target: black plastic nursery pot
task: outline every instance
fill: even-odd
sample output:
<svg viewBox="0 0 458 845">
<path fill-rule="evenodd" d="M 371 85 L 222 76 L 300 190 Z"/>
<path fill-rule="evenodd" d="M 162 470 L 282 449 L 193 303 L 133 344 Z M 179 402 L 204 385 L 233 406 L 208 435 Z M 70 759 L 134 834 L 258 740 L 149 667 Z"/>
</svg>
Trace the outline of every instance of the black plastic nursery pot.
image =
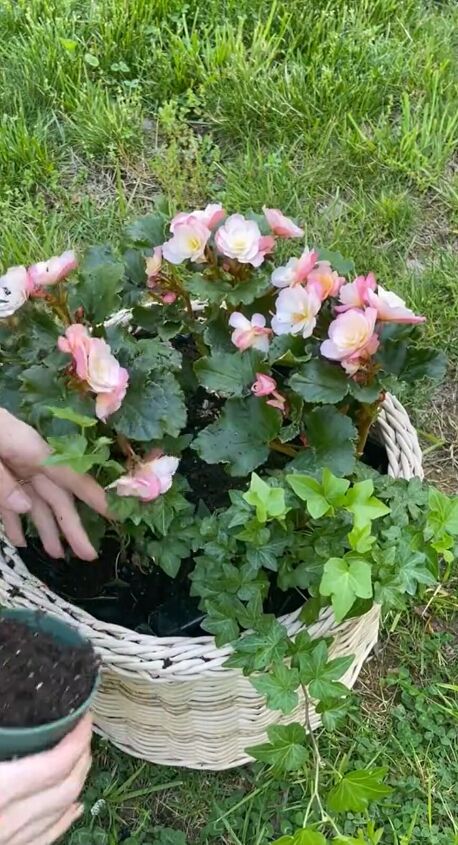
<svg viewBox="0 0 458 845">
<path fill-rule="evenodd" d="M 3 707 L 0 701 L 0 761 L 36 753 L 52 748 L 72 730 L 89 710 L 98 687 L 99 677 L 98 663 L 92 645 L 73 628 L 51 615 L 32 610 L 0 608 L 0 635 L 3 625 L 7 625 L 0 637 L 0 683 L 3 678 L 7 686 L 2 682 L 2 696 L 8 700 Z M 71 702 L 68 713 L 48 721 L 42 716 L 47 684 L 45 676 L 48 666 L 34 665 L 33 642 L 44 651 L 58 658 L 54 664 L 53 687 L 63 693 L 52 701 L 49 713 L 53 716 Z M 19 639 L 19 648 L 15 651 L 4 647 L 10 632 Z M 26 711 L 28 725 L 15 724 Z M 66 682 L 74 672 L 75 692 Z M 22 631 L 24 636 L 25 649 L 21 648 L 20 637 Z M 41 692 L 41 702 L 37 699 Z M 9 652 L 5 658 L 4 650 Z"/>
</svg>

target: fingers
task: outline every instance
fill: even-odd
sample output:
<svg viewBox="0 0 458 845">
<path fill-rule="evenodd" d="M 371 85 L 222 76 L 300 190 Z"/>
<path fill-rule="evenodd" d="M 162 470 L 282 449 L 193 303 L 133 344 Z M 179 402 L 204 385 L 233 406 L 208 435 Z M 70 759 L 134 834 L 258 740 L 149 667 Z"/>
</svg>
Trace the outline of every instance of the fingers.
<svg viewBox="0 0 458 845">
<path fill-rule="evenodd" d="M 91 757 L 88 749 L 82 756 L 68 776 L 62 781 L 48 790 L 38 792 L 23 799 L 13 803 L 2 812 L 2 826 L 12 837 L 17 836 L 23 831 L 27 841 L 32 841 L 29 832 L 30 827 L 44 821 L 42 830 L 47 828 L 64 814 L 67 809 L 75 804 L 84 786 L 86 778 L 91 766 Z"/>
<path fill-rule="evenodd" d="M 32 485 L 29 485 L 28 492 L 32 504 L 31 513 L 31 517 L 45 550 L 50 557 L 55 558 L 63 558 L 65 554 L 60 538 L 59 533 L 53 513 L 48 504 L 38 494 L 34 489 Z"/>
<path fill-rule="evenodd" d="M 0 460 L 0 506 L 18 514 L 29 512 L 31 506 L 31 502 L 17 481 Z"/>
<path fill-rule="evenodd" d="M 77 557 L 83 560 L 91 561 L 97 558 L 97 554 L 89 540 L 81 522 L 72 497 L 66 490 L 58 486 L 43 474 L 39 473 L 32 478 L 32 484 L 35 491 L 51 507 L 61 533 L 63 534 Z"/>
<path fill-rule="evenodd" d="M 91 476 L 79 474 L 67 467 L 45 467 L 42 468 L 43 473 L 57 485 L 63 487 L 98 513 L 103 516 L 107 516 L 107 505 L 105 491 Z"/>
<path fill-rule="evenodd" d="M 53 749 L 39 754 L 17 760 L 0 764 L 0 810 L 8 806 L 13 802 L 37 792 L 49 789 L 66 779 L 74 768 L 81 757 L 89 748 L 92 730 L 92 724 L 90 716 L 86 716 L 68 736 Z"/>
<path fill-rule="evenodd" d="M 13 546 L 18 547 L 26 547 L 26 541 L 24 535 L 20 518 L 18 514 L 6 509 L 0 507 L 0 519 L 2 523 L 7 537 Z"/>
<path fill-rule="evenodd" d="M 74 804 L 67 811 L 56 820 L 50 817 L 44 818 L 36 825 L 31 826 L 26 830 L 22 829 L 7 845 L 50 845 L 55 842 L 80 818 L 85 808 L 79 804 Z"/>
</svg>

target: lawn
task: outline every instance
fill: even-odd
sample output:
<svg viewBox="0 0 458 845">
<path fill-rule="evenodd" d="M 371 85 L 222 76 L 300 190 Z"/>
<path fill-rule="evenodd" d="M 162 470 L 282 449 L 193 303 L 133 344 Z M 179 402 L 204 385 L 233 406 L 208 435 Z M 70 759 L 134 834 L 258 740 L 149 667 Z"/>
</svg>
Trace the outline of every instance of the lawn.
<svg viewBox="0 0 458 845">
<path fill-rule="evenodd" d="M 458 448 L 456 371 L 458 363 L 458 173 L 457 166 L 458 112 L 457 3 L 444 0 L 288 0 L 206 0 L 1 0 L 0 5 L 0 253 L 2 266 L 35 261 L 72 246 L 113 239 L 126 219 L 149 207 L 153 197 L 163 192 L 178 210 L 216 199 L 233 211 L 272 205 L 305 222 L 308 244 L 320 243 L 352 257 L 361 273 L 371 269 L 428 319 L 428 336 L 451 355 L 448 382 L 432 397 L 425 392 L 405 397 L 421 431 L 429 474 L 450 491 L 457 491 Z M 451 845 L 458 842 L 458 784 L 457 698 L 438 684 L 455 683 L 458 660 L 458 606 L 451 583 L 432 597 L 428 609 L 412 608 L 410 618 L 388 617 L 380 649 L 362 676 L 359 708 L 345 733 L 319 738 L 323 756 L 339 767 L 347 755 L 353 764 L 370 762 L 387 766 L 394 793 L 372 811 L 383 830 L 382 845 Z M 99 743 L 95 767 L 87 792 L 87 812 L 79 828 L 66 838 L 67 845 L 172 845 L 224 843 L 232 845 L 262 845 L 301 824 L 311 785 L 307 777 L 293 784 L 279 783 L 257 767 L 218 776 L 144 766 Z M 344 825 L 352 832 L 359 821 L 349 817 Z"/>
</svg>

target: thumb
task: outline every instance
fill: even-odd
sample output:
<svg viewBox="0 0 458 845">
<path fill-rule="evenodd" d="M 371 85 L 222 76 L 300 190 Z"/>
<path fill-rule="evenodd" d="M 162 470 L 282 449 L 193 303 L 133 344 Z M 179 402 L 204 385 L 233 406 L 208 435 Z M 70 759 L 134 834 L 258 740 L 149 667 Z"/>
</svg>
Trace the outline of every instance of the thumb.
<svg viewBox="0 0 458 845">
<path fill-rule="evenodd" d="M 31 501 L 22 489 L 18 482 L 0 460 L 0 507 L 10 510 L 18 514 L 28 512 L 31 508 Z"/>
</svg>

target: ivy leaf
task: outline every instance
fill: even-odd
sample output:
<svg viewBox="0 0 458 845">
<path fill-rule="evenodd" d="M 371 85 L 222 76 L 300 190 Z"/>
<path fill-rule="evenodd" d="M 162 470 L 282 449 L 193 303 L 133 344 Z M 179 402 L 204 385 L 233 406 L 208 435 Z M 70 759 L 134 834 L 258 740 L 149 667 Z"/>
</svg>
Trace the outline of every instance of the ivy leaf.
<svg viewBox="0 0 458 845">
<path fill-rule="evenodd" d="M 321 640 L 309 651 L 300 651 L 300 681 L 307 685 L 311 697 L 318 700 L 338 698 L 348 694 L 349 690 L 341 684 L 336 683 L 352 664 L 354 659 L 352 655 L 328 660 L 328 649 L 325 641 Z"/>
<path fill-rule="evenodd" d="M 297 670 L 289 667 L 283 662 L 279 662 L 270 669 L 269 673 L 251 678 L 251 682 L 255 689 L 262 695 L 266 697 L 268 708 L 275 710 L 279 710 L 285 714 L 291 713 L 298 704 L 298 695 L 296 691 L 299 684 L 299 674 Z"/>
<path fill-rule="evenodd" d="M 165 433 L 173 437 L 177 437 L 186 423 L 186 409 L 182 391 L 173 375 L 161 376 L 154 382 L 146 383 L 143 375 L 139 374 L 132 378 L 125 398 L 119 411 L 110 418 L 110 422 L 118 433 L 123 434 L 130 439 L 142 442 L 162 438 Z"/>
<path fill-rule="evenodd" d="M 321 715 L 321 720 L 324 728 L 329 731 L 333 731 L 341 725 L 348 715 L 348 703 L 347 699 L 326 699 L 319 702 L 316 708 L 316 712 Z"/>
<path fill-rule="evenodd" d="M 258 761 L 270 764 L 280 773 L 297 771 L 303 767 L 309 758 L 309 750 L 306 746 L 306 736 L 305 729 L 297 722 L 286 726 L 278 725 L 268 726 L 267 731 L 269 742 L 264 744 L 248 748 L 247 753 Z"/>
<path fill-rule="evenodd" d="M 275 518 L 280 519 L 285 517 L 289 509 L 286 508 L 285 497 L 285 491 L 279 487 L 272 487 L 264 481 L 254 472 L 251 477 L 250 488 L 242 497 L 247 503 L 256 508 L 256 514 L 257 520 L 261 523 L 265 523 L 270 518 Z"/>
<path fill-rule="evenodd" d="M 354 442 L 356 438 L 356 430 L 349 417 L 345 416 L 337 411 L 333 406 L 327 405 L 314 410 L 305 416 L 307 428 L 307 435 L 317 463 L 322 467 L 328 467 L 334 474 L 342 476 L 352 473 L 355 462 Z"/>
<path fill-rule="evenodd" d="M 450 497 L 435 488 L 430 488 L 428 496 L 428 512 L 426 528 L 430 535 L 436 539 L 440 539 L 444 532 L 453 535 L 458 535 L 458 497 Z"/>
<path fill-rule="evenodd" d="M 382 782 L 387 773 L 388 769 L 380 767 L 371 769 L 359 770 L 347 773 L 329 793 L 327 802 L 330 809 L 335 812 L 363 812 L 367 809 L 369 802 L 377 800 L 391 794 L 393 790 Z"/>
<path fill-rule="evenodd" d="M 202 625 L 204 629 L 215 637 L 215 642 L 217 647 L 221 647 L 238 639 L 240 630 L 235 614 L 232 597 L 222 595 L 216 601 L 208 600 L 205 603 L 205 607 L 209 615 L 203 620 Z M 243 610 L 243 606 L 240 601 L 240 605 Z"/>
<path fill-rule="evenodd" d="M 353 514 L 354 520 L 354 526 L 357 528 L 363 528 L 374 520 L 382 517 L 390 513 L 390 508 L 381 501 L 372 495 L 374 491 L 374 485 L 372 479 L 368 479 L 356 483 L 348 490 L 345 500 L 345 508 Z"/>
<path fill-rule="evenodd" d="M 289 386 L 308 403 L 335 404 L 342 400 L 347 394 L 349 387 L 349 379 L 340 365 L 333 364 L 320 358 L 313 358 L 289 379 Z"/>
<path fill-rule="evenodd" d="M 322 248 L 318 248 L 319 261 L 328 261 L 337 272 L 342 275 L 347 275 L 355 272 L 355 266 L 353 260 L 345 258 L 340 252 L 332 251 Z"/>
<path fill-rule="evenodd" d="M 165 227 L 166 219 L 161 213 L 157 212 L 145 215 L 131 221 L 124 229 L 124 236 L 127 242 L 140 246 L 152 248 L 163 244 L 166 237 Z"/>
<path fill-rule="evenodd" d="M 375 536 L 372 535 L 371 523 L 367 523 L 361 527 L 354 525 L 348 536 L 348 540 L 353 551 L 363 554 L 369 552 L 376 540 Z"/>
<path fill-rule="evenodd" d="M 324 468 L 322 474 L 322 479 L 321 483 L 316 479 L 310 476 L 295 474 L 289 475 L 285 478 L 297 496 L 306 502 L 308 510 L 313 519 L 318 519 L 343 504 L 345 500 L 345 494 L 350 484 L 349 480 L 338 478 L 331 473 L 329 469 Z"/>
<path fill-rule="evenodd" d="M 322 578 L 320 584 L 320 594 L 324 596 L 331 596 L 336 621 L 339 622 L 343 620 L 357 598 L 372 598 L 371 566 L 365 560 L 350 554 L 343 558 L 330 558 L 324 566 Z"/>
<path fill-rule="evenodd" d="M 277 410 L 268 406 L 253 396 L 246 400 L 232 399 L 227 401 L 219 419 L 202 430 L 193 442 L 192 447 L 207 464 L 228 463 L 230 476 L 246 476 L 258 466 L 266 461 L 269 454 L 269 443 L 278 434 L 281 424 L 281 416 Z"/>
<path fill-rule="evenodd" d="M 80 280 L 77 285 L 71 288 L 71 305 L 74 310 L 81 305 L 84 309 L 86 318 L 91 322 L 97 324 L 101 323 L 120 308 L 120 294 L 124 273 L 124 265 L 113 254 L 109 246 L 96 246 L 89 248 L 79 268 Z"/>
<path fill-rule="evenodd" d="M 175 536 L 172 534 L 160 540 L 153 540 L 148 543 L 148 553 L 158 566 L 171 578 L 176 578 L 180 569 L 182 561 L 188 557 L 190 553 L 190 544 L 187 540 Z"/>
<path fill-rule="evenodd" d="M 249 674 L 254 671 L 265 671 L 271 664 L 283 659 L 287 652 L 288 644 L 287 632 L 284 626 L 273 616 L 264 616 L 256 631 L 241 638 L 236 644 L 234 653 L 225 664 L 230 668 L 242 668 L 245 674 Z"/>
<path fill-rule="evenodd" d="M 223 352 L 216 352 L 212 356 L 200 358 L 194 365 L 194 371 L 200 384 L 208 390 L 225 397 L 238 397 L 249 395 L 251 386 L 255 380 L 257 372 L 263 369 L 261 365 L 263 355 L 253 350 L 229 353 Z"/>
</svg>

